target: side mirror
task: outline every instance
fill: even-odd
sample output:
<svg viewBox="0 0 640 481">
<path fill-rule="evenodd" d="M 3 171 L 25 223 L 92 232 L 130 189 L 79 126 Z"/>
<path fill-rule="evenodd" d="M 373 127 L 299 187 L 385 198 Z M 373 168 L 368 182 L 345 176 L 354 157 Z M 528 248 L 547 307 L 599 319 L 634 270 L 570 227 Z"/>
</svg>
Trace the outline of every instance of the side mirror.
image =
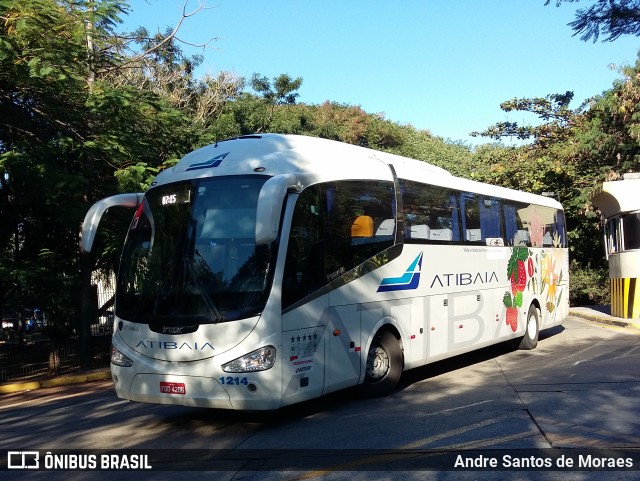
<svg viewBox="0 0 640 481">
<path fill-rule="evenodd" d="M 301 187 L 296 175 L 290 174 L 285 174 L 272 177 L 266 181 L 259 193 L 256 216 L 255 241 L 256 245 L 264 245 L 272 242 L 277 238 L 282 207 L 285 198 L 288 191 L 300 191 Z"/>
<path fill-rule="evenodd" d="M 87 254 L 91 252 L 92 248 L 100 221 L 106 210 L 112 207 L 119 207 L 136 208 L 141 200 L 144 194 L 140 193 L 133 193 L 129 194 L 120 194 L 105 198 L 93 204 L 85 216 L 82 226 L 81 234 L 80 247 L 82 254 Z"/>
</svg>

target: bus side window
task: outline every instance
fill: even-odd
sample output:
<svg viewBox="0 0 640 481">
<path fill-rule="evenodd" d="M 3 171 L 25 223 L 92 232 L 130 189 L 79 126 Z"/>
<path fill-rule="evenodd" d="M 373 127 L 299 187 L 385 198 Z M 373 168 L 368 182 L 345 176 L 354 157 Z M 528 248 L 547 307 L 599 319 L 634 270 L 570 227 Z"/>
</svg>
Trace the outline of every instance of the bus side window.
<svg viewBox="0 0 640 481">
<path fill-rule="evenodd" d="M 531 246 L 531 242 L 528 230 L 525 227 L 518 212 L 520 209 L 524 209 L 526 205 L 507 200 L 503 200 L 502 204 L 505 234 L 505 237 L 509 246 Z"/>
<path fill-rule="evenodd" d="M 555 230 L 554 238 L 554 242 L 556 238 L 558 246 L 554 244 L 555 247 L 567 247 L 567 239 L 566 224 L 564 215 L 564 211 L 560 210 L 556 210 L 554 220 L 554 232 Z"/>
<path fill-rule="evenodd" d="M 282 295 L 282 308 L 286 308 L 328 284 L 368 259 L 394 244 L 395 221 L 394 216 L 395 200 L 393 183 L 389 181 L 337 181 L 309 186 L 300 193 L 294 207 L 284 272 Z"/>
<path fill-rule="evenodd" d="M 479 244 L 482 240 L 482 233 L 480 219 L 479 197 L 475 194 L 469 193 L 462 193 L 460 197 L 460 207 L 462 215 L 462 230 L 464 234 L 463 240 L 467 243 Z"/>
<path fill-rule="evenodd" d="M 465 234 L 465 239 L 466 243 L 498 246 L 504 245 L 503 232 L 502 226 L 501 203 L 500 199 L 469 193 L 464 193 L 460 196 L 461 200 L 461 210 L 463 213 L 463 227 Z"/>
<path fill-rule="evenodd" d="M 400 183 L 403 200 L 405 225 L 404 234 L 404 240 L 408 243 L 458 243 L 460 239 L 456 192 L 447 188 L 400 179 Z"/>
</svg>

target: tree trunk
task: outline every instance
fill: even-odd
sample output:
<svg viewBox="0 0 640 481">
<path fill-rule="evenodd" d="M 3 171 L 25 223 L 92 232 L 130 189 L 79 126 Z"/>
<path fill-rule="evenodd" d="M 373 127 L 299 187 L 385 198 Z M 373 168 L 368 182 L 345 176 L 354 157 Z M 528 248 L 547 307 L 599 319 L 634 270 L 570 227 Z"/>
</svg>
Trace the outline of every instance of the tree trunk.
<svg viewBox="0 0 640 481">
<path fill-rule="evenodd" d="M 58 375 L 60 372 L 60 347 L 56 345 L 51 348 L 49 355 L 48 372 L 49 375 Z"/>
</svg>

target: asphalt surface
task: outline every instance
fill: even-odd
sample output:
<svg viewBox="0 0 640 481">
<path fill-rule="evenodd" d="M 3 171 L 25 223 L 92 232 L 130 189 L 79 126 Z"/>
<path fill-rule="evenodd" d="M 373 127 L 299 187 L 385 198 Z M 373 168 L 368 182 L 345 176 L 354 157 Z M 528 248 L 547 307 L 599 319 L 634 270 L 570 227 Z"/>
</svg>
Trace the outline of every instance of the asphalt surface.
<svg viewBox="0 0 640 481">
<path fill-rule="evenodd" d="M 4 394 L 69 385 L 78 384 L 86 382 L 106 380 L 112 379 L 109 367 L 97 370 L 67 375 L 20 382 L 15 382 L 0 384 L 0 394 Z M 592 306 L 588 307 L 574 307 L 570 308 L 570 316 L 580 318 L 591 322 L 619 327 L 627 329 L 640 330 L 640 319 L 626 319 L 612 316 L 610 313 L 610 306 Z"/>
</svg>

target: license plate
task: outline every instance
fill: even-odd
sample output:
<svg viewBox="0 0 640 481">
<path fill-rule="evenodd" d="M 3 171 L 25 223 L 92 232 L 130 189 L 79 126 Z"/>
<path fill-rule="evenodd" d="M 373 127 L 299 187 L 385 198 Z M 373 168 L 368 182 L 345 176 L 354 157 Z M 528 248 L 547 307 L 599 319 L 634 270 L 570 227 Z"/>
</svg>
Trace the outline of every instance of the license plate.
<svg viewBox="0 0 640 481">
<path fill-rule="evenodd" d="M 186 387 L 184 383 L 168 382 L 160 382 L 160 392 L 165 394 L 169 394 L 186 395 Z"/>
</svg>

